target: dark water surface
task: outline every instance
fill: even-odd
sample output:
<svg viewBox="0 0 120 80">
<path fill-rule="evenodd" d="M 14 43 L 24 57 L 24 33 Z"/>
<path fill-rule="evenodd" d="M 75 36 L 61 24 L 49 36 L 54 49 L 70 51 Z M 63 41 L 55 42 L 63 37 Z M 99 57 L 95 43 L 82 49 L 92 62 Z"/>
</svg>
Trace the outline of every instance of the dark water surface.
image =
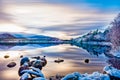
<svg viewBox="0 0 120 80">
<path fill-rule="evenodd" d="M 105 58 L 104 54 L 100 54 L 99 56 L 93 55 L 87 52 L 87 50 L 74 46 L 72 46 L 68 44 L 54 45 L 55 46 L 48 44 L 37 45 L 31 44 L 27 44 L 29 45 L 15 45 L 17 46 L 12 45 L 6 46 L 4 45 L 0 46 L 1 50 L 0 51 L 0 80 L 19 80 L 18 71 L 19 67 L 20 57 L 21 55 L 30 57 L 37 56 L 43 56 L 45 55 L 48 61 L 48 64 L 44 67 L 42 71 L 46 77 L 54 76 L 54 75 L 58 74 L 63 75 L 77 71 L 81 73 L 92 73 L 94 71 L 98 71 L 102 72 L 103 67 L 107 64 L 106 61 L 106 56 Z M 7 64 L 11 62 L 12 60 L 18 64 L 16 66 L 12 68 L 8 68 L 7 65 Z M 57 64 L 59 63 L 54 63 L 54 60 L 59 58 L 64 59 L 64 62 Z M 89 63 L 85 63 L 84 61 L 85 59 L 89 59 L 90 60 Z M 5 55 L 7 55 L 10 57 L 8 58 L 4 58 Z"/>
</svg>

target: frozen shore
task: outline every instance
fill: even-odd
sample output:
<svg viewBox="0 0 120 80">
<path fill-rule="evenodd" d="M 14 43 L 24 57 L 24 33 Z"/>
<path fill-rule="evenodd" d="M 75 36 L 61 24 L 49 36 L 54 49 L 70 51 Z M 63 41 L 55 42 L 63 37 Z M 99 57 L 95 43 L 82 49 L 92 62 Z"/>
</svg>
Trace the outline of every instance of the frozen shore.
<svg viewBox="0 0 120 80">
<path fill-rule="evenodd" d="M 82 74 L 78 72 L 74 72 L 70 74 L 68 74 L 60 80 L 114 80 L 112 79 L 116 80 L 120 80 L 120 70 L 117 69 L 111 66 L 105 66 L 103 69 L 103 73 L 98 72 L 94 72 L 91 74 L 87 74 L 89 73 Z"/>
</svg>

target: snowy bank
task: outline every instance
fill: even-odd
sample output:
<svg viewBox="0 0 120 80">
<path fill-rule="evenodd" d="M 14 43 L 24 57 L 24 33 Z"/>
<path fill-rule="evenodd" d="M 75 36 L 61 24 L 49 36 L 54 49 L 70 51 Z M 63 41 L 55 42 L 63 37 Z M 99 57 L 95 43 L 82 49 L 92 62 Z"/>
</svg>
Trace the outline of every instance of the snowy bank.
<svg viewBox="0 0 120 80">
<path fill-rule="evenodd" d="M 75 72 L 67 75 L 63 78 L 61 79 L 64 80 L 111 80 L 111 75 L 113 79 L 114 78 L 116 80 L 117 79 L 118 80 L 119 79 L 120 80 L 120 70 L 117 69 L 111 66 L 105 66 L 103 70 L 105 73 L 103 74 L 104 73 L 94 72 L 91 74 L 86 73 L 84 74 L 80 74 L 79 72 Z"/>
</svg>

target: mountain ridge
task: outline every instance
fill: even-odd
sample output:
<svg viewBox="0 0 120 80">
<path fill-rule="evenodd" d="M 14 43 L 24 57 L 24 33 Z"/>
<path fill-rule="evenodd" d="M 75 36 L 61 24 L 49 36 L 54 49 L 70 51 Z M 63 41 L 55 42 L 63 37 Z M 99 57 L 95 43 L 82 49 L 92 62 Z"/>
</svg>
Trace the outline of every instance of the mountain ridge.
<svg viewBox="0 0 120 80">
<path fill-rule="evenodd" d="M 20 38 L 33 39 L 31 38 L 35 39 L 44 38 L 50 39 L 54 39 L 59 40 L 58 38 L 48 36 L 42 35 L 33 34 L 23 33 L 0 33 L 0 39 L 15 39 Z"/>
</svg>

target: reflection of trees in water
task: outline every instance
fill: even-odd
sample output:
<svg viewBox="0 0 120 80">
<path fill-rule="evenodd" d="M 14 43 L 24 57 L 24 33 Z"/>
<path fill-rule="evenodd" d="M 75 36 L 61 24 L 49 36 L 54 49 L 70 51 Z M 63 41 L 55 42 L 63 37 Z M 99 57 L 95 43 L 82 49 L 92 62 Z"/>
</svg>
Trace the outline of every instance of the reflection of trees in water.
<svg viewBox="0 0 120 80">
<path fill-rule="evenodd" d="M 88 51 L 91 55 L 95 55 L 99 56 L 100 54 L 104 54 L 108 53 L 111 49 L 111 46 L 103 45 L 97 45 L 83 44 L 78 44 L 80 45 L 75 45 L 82 48 Z"/>
<path fill-rule="evenodd" d="M 120 69 L 120 58 L 111 54 L 110 53 L 110 52 L 112 48 L 111 46 L 107 46 L 95 45 L 90 45 L 86 44 L 88 45 L 82 44 L 80 45 L 76 45 L 79 47 L 81 47 L 86 50 L 92 55 L 95 55 L 100 56 L 98 55 L 103 54 L 108 58 L 107 63 L 114 67 L 118 69 Z"/>
</svg>

